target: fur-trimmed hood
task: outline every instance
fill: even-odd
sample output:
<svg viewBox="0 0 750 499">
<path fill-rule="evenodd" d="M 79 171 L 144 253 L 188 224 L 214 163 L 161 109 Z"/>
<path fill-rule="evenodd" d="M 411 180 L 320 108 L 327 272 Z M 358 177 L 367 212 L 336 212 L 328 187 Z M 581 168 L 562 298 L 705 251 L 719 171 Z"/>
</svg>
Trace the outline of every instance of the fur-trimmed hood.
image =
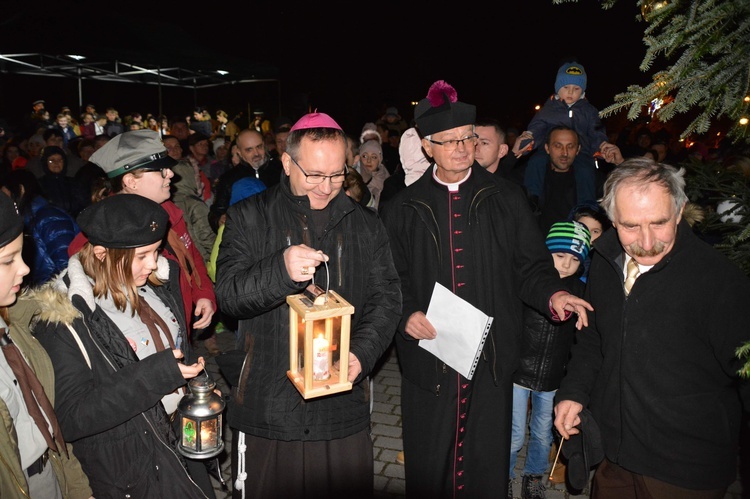
<svg viewBox="0 0 750 499">
<path fill-rule="evenodd" d="M 77 253 L 70 258 L 67 269 L 46 284 L 30 293 L 39 303 L 39 311 L 37 319 L 48 322 L 70 324 L 77 318 L 81 316 L 80 312 L 74 307 L 72 302 L 73 296 L 77 295 L 83 298 L 88 307 L 93 311 L 96 307 L 96 303 L 91 280 L 85 273 Z M 169 262 L 164 256 L 158 255 L 156 275 L 160 280 L 165 281 L 169 280 Z M 65 283 L 65 276 L 68 276 L 70 284 Z"/>
</svg>

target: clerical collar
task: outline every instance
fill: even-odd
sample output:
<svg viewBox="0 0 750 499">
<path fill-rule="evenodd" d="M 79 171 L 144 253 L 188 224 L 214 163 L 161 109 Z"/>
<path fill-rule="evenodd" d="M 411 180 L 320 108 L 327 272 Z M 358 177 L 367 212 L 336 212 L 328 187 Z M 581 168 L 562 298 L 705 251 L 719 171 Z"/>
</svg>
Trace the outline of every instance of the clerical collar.
<svg viewBox="0 0 750 499">
<path fill-rule="evenodd" d="M 434 180 L 438 183 L 447 187 L 450 192 L 456 192 L 459 190 L 459 186 L 466 181 L 467 181 L 471 174 L 472 170 L 473 169 L 469 168 L 465 177 L 457 182 L 453 183 L 447 183 L 438 178 L 436 173 L 438 168 L 436 164 L 434 164 L 433 169 L 432 175 Z"/>
</svg>

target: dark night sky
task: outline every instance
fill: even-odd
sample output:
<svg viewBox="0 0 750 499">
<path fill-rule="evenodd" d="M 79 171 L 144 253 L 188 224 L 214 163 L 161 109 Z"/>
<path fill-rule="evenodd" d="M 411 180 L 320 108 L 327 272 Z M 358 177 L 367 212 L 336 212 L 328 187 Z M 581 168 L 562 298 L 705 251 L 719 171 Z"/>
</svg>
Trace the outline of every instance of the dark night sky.
<svg viewBox="0 0 750 499">
<path fill-rule="evenodd" d="M 295 115 L 304 104 L 332 115 L 351 133 L 358 134 L 365 121 L 374 121 L 387 106 L 396 106 L 407 121 L 412 117 L 411 101 L 423 98 L 432 82 L 442 79 L 455 86 L 460 100 L 478 105 L 478 115 L 498 118 L 504 123 L 524 127 L 533 113 L 533 107 L 552 94 L 555 74 L 561 63 L 575 57 L 588 72 L 587 98 L 601 110 L 630 84 L 645 84 L 650 77 L 638 69 L 646 49 L 642 40 L 646 24 L 635 20 L 638 10 L 635 0 L 620 0 L 613 9 L 603 10 L 598 2 L 590 0 L 554 5 L 551 0 L 455 4 L 448 7 L 387 1 L 338 7 L 309 3 L 303 6 L 279 5 L 272 0 L 264 3 L 219 4 L 201 10 L 164 2 L 137 3 L 81 2 L 91 8 L 73 11 L 77 2 L 43 10 L 36 5 L 15 7 L 17 11 L 0 22 L 1 52 L 83 53 L 95 46 L 125 46 L 131 51 L 168 53 L 179 46 L 199 47 L 249 61 L 266 63 L 280 67 L 282 114 Z M 38 78 L 28 85 L 1 85 L 0 116 L 12 119 L 27 112 L 33 99 L 45 98 L 51 111 L 77 103 L 77 88 L 70 97 L 56 95 L 57 78 Z M 277 100 L 254 90 L 225 88 L 218 97 L 199 94 L 197 100 L 212 111 L 221 106 L 231 113 L 247 106 L 269 106 L 273 117 Z M 155 112 L 151 98 L 132 103 L 138 91 L 95 91 L 89 87 L 83 100 L 95 102 L 100 110 L 112 104 L 125 114 L 130 111 Z M 165 113 L 189 113 L 194 105 L 192 93 Z M 36 32 L 15 36 L 26 18 L 34 19 Z M 111 29 L 114 24 L 124 24 L 120 31 Z"/>
</svg>

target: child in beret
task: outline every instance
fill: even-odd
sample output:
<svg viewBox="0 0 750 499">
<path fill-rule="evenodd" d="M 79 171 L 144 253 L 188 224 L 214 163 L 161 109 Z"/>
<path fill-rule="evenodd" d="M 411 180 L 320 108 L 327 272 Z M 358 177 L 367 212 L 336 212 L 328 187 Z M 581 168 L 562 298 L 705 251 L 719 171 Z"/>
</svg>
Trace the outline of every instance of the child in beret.
<svg viewBox="0 0 750 499">
<path fill-rule="evenodd" d="M 143 196 L 132 194 L 119 194 L 104 199 L 85 209 L 76 220 L 88 240 L 79 252 L 70 258 L 68 268 L 38 292 L 44 304 L 34 333 L 52 359 L 56 377 L 58 419 L 63 430 L 80 460 L 96 497 L 127 496 L 131 497 L 192 498 L 205 496 L 188 474 L 175 448 L 176 441 L 170 419 L 184 393 L 182 387 L 204 369 L 204 358 L 192 359 L 177 278 L 178 266 L 159 254 L 168 228 L 169 217 L 159 204 Z"/>
</svg>

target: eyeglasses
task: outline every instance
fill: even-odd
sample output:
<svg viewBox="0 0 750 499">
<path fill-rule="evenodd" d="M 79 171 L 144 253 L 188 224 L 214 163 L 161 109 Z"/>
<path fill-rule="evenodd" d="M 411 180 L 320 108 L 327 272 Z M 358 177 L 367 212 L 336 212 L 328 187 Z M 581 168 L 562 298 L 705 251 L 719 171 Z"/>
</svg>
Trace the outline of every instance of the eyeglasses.
<svg viewBox="0 0 750 499">
<path fill-rule="evenodd" d="M 478 138 L 478 134 L 472 134 L 472 135 L 465 137 L 461 139 L 456 139 L 444 141 L 439 141 L 428 139 L 430 142 L 444 147 L 446 151 L 452 151 L 456 149 L 459 144 L 467 146 L 467 140 L 469 144 L 475 145 Z"/>
<path fill-rule="evenodd" d="M 304 175 L 307 183 L 315 185 L 322 184 L 326 179 L 330 180 L 332 185 L 342 185 L 346 177 L 347 168 L 344 164 L 344 172 L 342 173 L 332 175 L 308 174 L 304 171 L 297 161 L 291 156 L 290 157 L 291 159 Z"/>
<path fill-rule="evenodd" d="M 143 168 L 139 169 L 144 172 L 160 172 L 162 178 L 167 178 L 169 170 L 170 172 L 172 168 L 165 167 L 163 168 L 155 169 Z"/>
</svg>

